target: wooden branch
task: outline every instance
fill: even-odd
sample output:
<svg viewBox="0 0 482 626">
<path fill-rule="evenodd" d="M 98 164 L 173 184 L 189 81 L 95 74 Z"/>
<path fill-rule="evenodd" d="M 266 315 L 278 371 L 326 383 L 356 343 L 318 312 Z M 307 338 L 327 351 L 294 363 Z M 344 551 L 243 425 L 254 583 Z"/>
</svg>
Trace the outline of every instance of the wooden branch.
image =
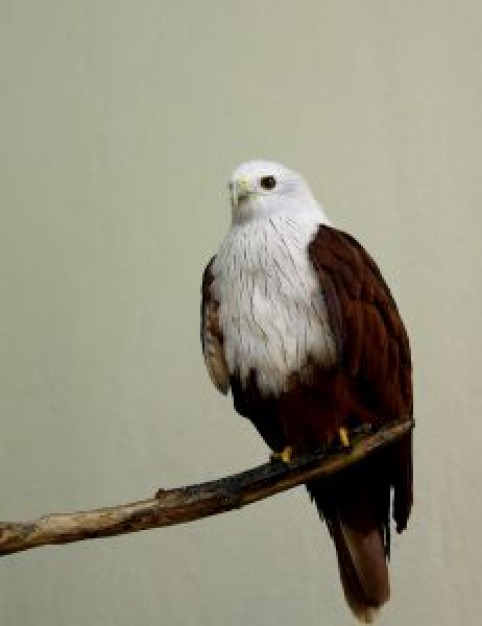
<svg viewBox="0 0 482 626">
<path fill-rule="evenodd" d="M 188 522 L 242 507 L 296 486 L 311 479 L 329 476 L 358 461 L 407 434 L 414 427 L 411 419 L 392 423 L 372 434 L 360 436 L 349 449 L 338 452 L 320 452 L 301 456 L 288 465 L 278 461 L 268 463 L 238 474 L 200 484 L 167 490 L 160 490 L 155 497 L 137 502 L 82 512 L 46 515 L 30 522 L 0 522 L 0 556 L 52 544 L 62 544 L 83 540 L 111 536 Z"/>
</svg>

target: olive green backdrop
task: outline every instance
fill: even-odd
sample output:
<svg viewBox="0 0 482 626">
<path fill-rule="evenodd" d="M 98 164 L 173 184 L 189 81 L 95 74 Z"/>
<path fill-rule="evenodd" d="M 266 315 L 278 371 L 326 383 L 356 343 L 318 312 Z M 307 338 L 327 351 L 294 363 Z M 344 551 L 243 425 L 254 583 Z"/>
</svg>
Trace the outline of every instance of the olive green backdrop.
<svg viewBox="0 0 482 626">
<path fill-rule="evenodd" d="M 149 1 L 0 0 L 0 519 L 28 519 L 47 512 L 87 508 L 150 496 L 157 487 L 206 480 L 265 461 L 268 452 L 253 430 L 213 388 L 203 367 L 198 338 L 199 283 L 202 269 L 229 225 L 226 179 L 240 161 L 256 157 L 275 158 L 304 173 L 336 224 L 356 235 L 378 259 L 400 305 L 412 339 L 416 376 L 416 508 L 407 534 L 394 539 L 392 566 L 393 594 L 380 625 L 478 625 L 482 608 L 481 485 L 481 310 L 482 12 L 479 2 L 459 0 Z M 332 546 L 302 488 L 243 510 L 182 527 L 20 554 L 0 560 L 0 626 L 76 626 L 298 624 L 309 626 L 353 623 L 341 594 Z"/>
</svg>

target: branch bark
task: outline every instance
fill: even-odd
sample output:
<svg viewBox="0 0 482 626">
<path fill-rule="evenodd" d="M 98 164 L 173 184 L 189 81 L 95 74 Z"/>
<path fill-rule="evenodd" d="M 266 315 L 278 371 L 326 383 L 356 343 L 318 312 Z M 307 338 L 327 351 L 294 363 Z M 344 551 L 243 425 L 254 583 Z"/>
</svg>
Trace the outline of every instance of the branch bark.
<svg viewBox="0 0 482 626">
<path fill-rule="evenodd" d="M 204 483 L 166 490 L 161 489 L 155 497 L 136 502 L 86 511 L 46 515 L 29 522 L 0 522 L 0 556 L 6 555 L 46 545 L 61 544 L 140 531 L 188 522 L 235 509 L 271 496 L 315 478 L 327 477 L 358 461 L 407 434 L 413 427 L 413 420 L 404 420 L 387 425 L 373 434 L 363 435 L 354 441 L 351 447 L 339 452 L 319 452 L 298 457 L 288 465 L 278 462 L 270 462 L 241 473 Z"/>
</svg>

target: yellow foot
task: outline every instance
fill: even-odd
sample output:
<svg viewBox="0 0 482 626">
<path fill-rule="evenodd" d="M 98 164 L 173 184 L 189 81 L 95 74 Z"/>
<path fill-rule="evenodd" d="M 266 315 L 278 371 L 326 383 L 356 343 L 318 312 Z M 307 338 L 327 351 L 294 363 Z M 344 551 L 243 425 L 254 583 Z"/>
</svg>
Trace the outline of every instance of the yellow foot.
<svg viewBox="0 0 482 626">
<path fill-rule="evenodd" d="M 288 464 L 292 461 L 294 453 L 292 446 L 287 446 L 280 452 L 271 452 L 271 460 L 281 460 L 283 463 Z"/>
<path fill-rule="evenodd" d="M 348 431 L 345 427 L 340 427 L 338 432 L 339 434 L 339 438 L 343 448 L 344 446 L 345 448 L 350 447 L 350 442 L 349 438 Z"/>
</svg>

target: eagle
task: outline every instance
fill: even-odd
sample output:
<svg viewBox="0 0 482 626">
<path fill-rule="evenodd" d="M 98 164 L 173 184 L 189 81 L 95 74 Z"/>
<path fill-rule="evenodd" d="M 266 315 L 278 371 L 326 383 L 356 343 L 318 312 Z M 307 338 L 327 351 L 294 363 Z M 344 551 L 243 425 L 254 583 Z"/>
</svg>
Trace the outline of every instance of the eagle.
<svg viewBox="0 0 482 626">
<path fill-rule="evenodd" d="M 204 359 L 212 382 L 223 395 L 231 391 L 235 410 L 251 421 L 274 455 L 289 463 L 294 456 L 324 447 L 328 450 L 347 447 L 358 432 L 374 431 L 392 421 L 413 417 L 411 356 L 407 333 L 395 302 L 377 264 L 357 240 L 333 226 L 302 176 L 278 163 L 257 160 L 240 164 L 229 180 L 231 204 L 231 226 L 218 251 L 205 268 L 202 279 L 201 336 Z M 398 532 L 405 530 L 412 506 L 412 437 L 411 433 L 326 480 L 312 480 L 305 484 L 335 545 L 340 577 L 346 601 L 356 617 L 363 622 L 372 622 L 390 594 L 388 560 L 390 553 L 390 524 L 393 517 Z"/>
</svg>

